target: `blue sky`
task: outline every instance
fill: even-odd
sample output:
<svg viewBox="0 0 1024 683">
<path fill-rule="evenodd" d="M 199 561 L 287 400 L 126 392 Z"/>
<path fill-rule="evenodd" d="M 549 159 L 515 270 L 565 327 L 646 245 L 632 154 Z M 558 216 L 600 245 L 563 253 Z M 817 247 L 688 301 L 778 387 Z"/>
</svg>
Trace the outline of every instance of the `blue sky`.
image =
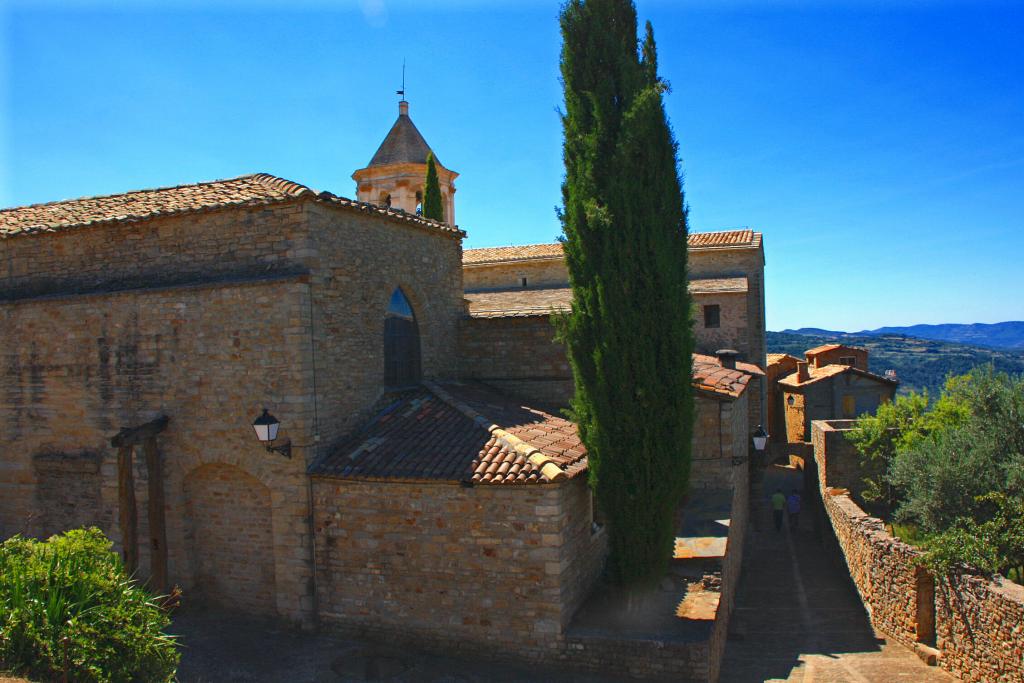
<svg viewBox="0 0 1024 683">
<path fill-rule="evenodd" d="M 765 233 L 768 329 L 809 326 L 856 330 L 884 325 L 1024 319 L 1024 279 L 1018 267 L 1024 215 L 1024 3 L 978 1 L 768 2 L 663 0 L 638 2 L 639 14 L 654 23 L 663 75 L 673 87 L 666 106 L 678 138 L 693 231 L 750 226 Z M 402 60 L 406 59 L 411 115 L 444 164 L 458 172 L 457 217 L 470 247 L 554 240 L 560 229 L 553 208 L 560 202 L 561 158 L 557 2 L 365 0 L 361 2 L 272 1 L 203 2 L 10 0 L 0 6 L 0 205 L 6 206 L 212 179 L 263 171 L 353 197 L 352 171 L 366 164 L 394 120 Z"/>
</svg>

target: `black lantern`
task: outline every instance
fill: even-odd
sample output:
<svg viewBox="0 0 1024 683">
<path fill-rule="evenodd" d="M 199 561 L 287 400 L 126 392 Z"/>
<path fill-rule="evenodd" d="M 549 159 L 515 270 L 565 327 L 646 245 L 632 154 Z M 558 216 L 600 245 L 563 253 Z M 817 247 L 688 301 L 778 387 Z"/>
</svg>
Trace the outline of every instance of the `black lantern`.
<svg viewBox="0 0 1024 683">
<path fill-rule="evenodd" d="M 268 452 L 275 452 L 291 459 L 291 441 L 277 447 L 273 443 L 277 437 L 280 425 L 280 422 L 265 409 L 262 414 L 252 424 L 259 441 L 264 444 Z"/>
<path fill-rule="evenodd" d="M 761 425 L 758 426 L 752 437 L 754 447 L 757 452 L 761 453 L 765 450 L 769 436 Z"/>
</svg>

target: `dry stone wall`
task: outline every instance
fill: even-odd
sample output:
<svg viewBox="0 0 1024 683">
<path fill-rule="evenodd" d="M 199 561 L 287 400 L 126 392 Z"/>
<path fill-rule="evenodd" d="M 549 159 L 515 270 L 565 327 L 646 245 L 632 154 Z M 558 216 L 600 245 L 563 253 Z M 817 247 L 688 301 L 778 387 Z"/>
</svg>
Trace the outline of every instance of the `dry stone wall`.
<svg viewBox="0 0 1024 683">
<path fill-rule="evenodd" d="M 522 287 L 522 279 L 526 278 L 528 288 L 566 286 L 568 282 L 567 268 L 563 258 L 553 259 L 480 265 L 467 265 L 464 269 L 464 278 L 466 291 L 478 291 L 496 289 L 506 289 Z"/>
<path fill-rule="evenodd" d="M 813 440 L 825 511 L 854 583 L 874 626 L 911 648 L 923 640 L 930 645 L 930 627 L 934 623 L 934 647 L 939 651 L 938 664 L 963 680 L 979 683 L 1021 683 L 1024 679 L 1024 587 L 998 577 L 994 580 L 963 574 L 927 578 L 926 584 L 934 583 L 934 598 L 922 584 L 921 552 L 889 534 L 881 520 L 868 515 L 852 500 L 845 488 L 831 488 L 843 484 L 838 471 L 828 472 L 833 462 L 831 447 L 839 443 L 848 422 L 813 422 Z M 845 451 L 839 448 L 835 460 L 842 463 Z"/>
</svg>

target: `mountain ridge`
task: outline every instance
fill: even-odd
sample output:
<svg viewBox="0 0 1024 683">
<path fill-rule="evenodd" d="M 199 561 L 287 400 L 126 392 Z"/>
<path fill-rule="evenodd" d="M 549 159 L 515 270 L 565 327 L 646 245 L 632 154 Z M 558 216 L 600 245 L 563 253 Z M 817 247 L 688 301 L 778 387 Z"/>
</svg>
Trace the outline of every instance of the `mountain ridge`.
<svg viewBox="0 0 1024 683">
<path fill-rule="evenodd" d="M 906 326 L 886 326 L 875 329 L 850 332 L 810 327 L 782 330 L 781 334 L 792 334 L 806 336 L 843 338 L 860 337 L 903 336 L 926 340 L 959 343 L 993 349 L 1024 350 L 1024 321 L 1006 321 L 992 324 L 980 323 L 921 324 Z"/>
</svg>

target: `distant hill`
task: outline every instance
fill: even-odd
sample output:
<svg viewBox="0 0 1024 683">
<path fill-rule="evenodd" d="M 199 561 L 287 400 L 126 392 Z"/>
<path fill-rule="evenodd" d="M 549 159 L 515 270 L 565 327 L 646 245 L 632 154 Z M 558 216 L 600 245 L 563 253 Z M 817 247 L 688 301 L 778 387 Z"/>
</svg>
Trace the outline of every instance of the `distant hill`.
<svg viewBox="0 0 1024 683">
<path fill-rule="evenodd" d="M 812 336 L 825 336 L 831 338 L 863 337 L 900 335 L 922 339 L 952 342 L 997 349 L 1024 349 L 1024 321 L 1010 321 L 992 324 L 979 323 L 967 324 L 916 325 L 903 327 L 885 327 L 857 332 L 849 332 L 826 330 L 819 328 L 786 329 L 782 333 Z"/>
<path fill-rule="evenodd" d="M 939 393 L 948 374 L 962 374 L 976 366 L 992 362 L 998 370 L 1017 374 L 1024 373 L 1024 349 L 992 349 L 968 344 L 912 338 L 901 334 L 856 335 L 842 332 L 821 331 L 817 335 L 802 331 L 767 332 L 767 345 L 769 353 L 787 353 L 801 358 L 805 350 L 822 344 L 838 342 L 868 348 L 870 369 L 881 375 L 886 369 L 895 369 L 901 382 L 900 393 L 927 390 L 933 396 Z"/>
</svg>

